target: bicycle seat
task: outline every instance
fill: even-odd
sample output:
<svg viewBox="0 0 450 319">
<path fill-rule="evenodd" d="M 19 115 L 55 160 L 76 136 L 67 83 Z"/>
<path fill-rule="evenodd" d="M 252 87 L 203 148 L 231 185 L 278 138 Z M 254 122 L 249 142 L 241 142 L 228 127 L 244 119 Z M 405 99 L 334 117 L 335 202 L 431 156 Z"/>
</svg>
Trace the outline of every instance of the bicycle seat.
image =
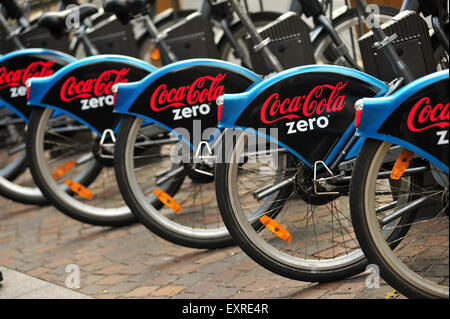
<svg viewBox="0 0 450 319">
<path fill-rule="evenodd" d="M 38 25 L 47 29 L 57 38 L 59 38 L 66 34 L 70 32 L 71 26 L 67 24 L 68 20 L 72 23 L 74 19 L 70 19 L 71 16 L 75 17 L 78 15 L 77 19 L 81 24 L 88 17 L 98 12 L 98 8 L 91 4 L 86 4 L 73 9 L 68 9 L 63 11 L 57 12 L 51 12 L 43 14 L 38 21 Z"/>
<path fill-rule="evenodd" d="M 7 16 L 14 19 L 20 19 L 18 18 L 22 17 L 22 11 L 18 5 L 15 0 L 0 0 L 0 5 L 2 5 L 4 6 L 6 10 Z"/>
<path fill-rule="evenodd" d="M 104 11 L 109 12 L 115 14 L 118 20 L 123 24 L 128 24 L 130 20 L 134 16 L 142 12 L 142 9 L 148 4 L 153 4 L 157 0 L 106 0 L 103 5 Z"/>
</svg>

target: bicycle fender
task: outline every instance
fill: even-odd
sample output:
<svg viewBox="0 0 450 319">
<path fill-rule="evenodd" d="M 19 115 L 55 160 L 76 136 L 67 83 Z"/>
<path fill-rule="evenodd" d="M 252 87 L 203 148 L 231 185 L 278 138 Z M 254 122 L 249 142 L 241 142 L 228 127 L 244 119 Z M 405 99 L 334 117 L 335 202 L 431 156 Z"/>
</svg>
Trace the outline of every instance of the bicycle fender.
<svg viewBox="0 0 450 319">
<path fill-rule="evenodd" d="M 388 89 L 387 85 L 373 77 L 361 72 L 343 67 L 327 65 L 314 65 L 293 68 L 277 74 L 256 85 L 250 90 L 242 94 L 232 95 L 225 94 L 224 104 L 220 126 L 227 128 L 249 129 L 255 133 L 275 141 L 311 166 L 317 161 L 331 162 L 354 133 L 355 102 L 364 97 L 371 97 L 384 95 Z"/>
<path fill-rule="evenodd" d="M 243 92 L 256 83 L 263 81 L 259 76 L 245 68 L 224 61 L 209 59 L 190 59 L 168 65 L 149 75 L 137 83 L 119 84 L 116 97 L 115 112 L 137 116 L 159 124 L 170 131 L 174 131 L 183 140 L 195 149 L 191 142 L 190 137 L 196 136 L 196 131 L 203 133 L 205 129 L 216 129 L 218 122 L 218 107 L 216 103 L 217 98 L 227 92 L 232 93 Z M 209 136 L 202 139 L 208 140 Z"/>
<path fill-rule="evenodd" d="M 43 79 L 33 79 L 30 84 L 28 105 L 35 106 L 48 107 L 64 113 L 80 121 L 101 136 L 106 129 L 116 130 L 120 118 L 118 114 L 113 114 L 114 97 L 111 90 L 113 85 L 120 82 L 135 82 L 157 69 L 151 65 L 134 58 L 116 55 L 98 55 L 98 56 L 86 58 L 73 63 L 63 68 L 50 77 Z"/>
<path fill-rule="evenodd" d="M 367 98 L 363 100 L 363 108 L 357 132 L 359 136 L 395 143 L 410 150 L 432 162 L 445 172 L 449 173 L 449 153 L 448 149 L 449 139 L 449 71 L 445 70 L 425 76 L 409 84 L 390 96 L 385 98 L 371 99 Z"/>
<path fill-rule="evenodd" d="M 26 91 L 27 93 L 25 82 L 32 77 L 42 77 L 52 75 L 65 66 L 75 61 L 75 58 L 58 51 L 39 49 L 23 49 L 5 55 L 0 57 L 0 107 L 6 107 L 10 109 L 24 120 L 27 121 L 31 111 L 29 107 L 26 106 L 27 102 Z"/>
</svg>

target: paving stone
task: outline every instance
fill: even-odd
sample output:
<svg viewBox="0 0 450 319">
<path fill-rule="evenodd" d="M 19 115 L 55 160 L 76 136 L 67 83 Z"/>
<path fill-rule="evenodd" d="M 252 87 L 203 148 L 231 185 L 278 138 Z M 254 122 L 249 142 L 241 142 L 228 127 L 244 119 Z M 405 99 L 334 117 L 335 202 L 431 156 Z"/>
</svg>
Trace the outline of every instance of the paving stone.
<svg viewBox="0 0 450 319">
<path fill-rule="evenodd" d="M 167 285 L 179 277 L 171 275 L 170 275 L 162 273 L 161 274 L 153 278 L 152 282 L 157 285 L 164 286 L 162 285 Z"/>
<path fill-rule="evenodd" d="M 5 242 L 0 242 L 0 265 L 6 265 L 12 269 L 30 274 L 53 284 L 64 286 L 68 273 L 64 272 L 67 264 L 74 263 L 80 267 L 80 281 L 81 287 L 78 292 L 97 298 L 179 298 L 188 299 L 215 298 L 264 299 L 275 298 L 310 299 L 347 298 L 381 299 L 393 289 L 381 280 L 379 289 L 368 289 L 365 285 L 366 274 L 335 282 L 320 284 L 296 281 L 284 278 L 265 269 L 252 260 L 237 246 L 213 250 L 187 248 L 172 244 L 152 234 L 143 226 L 139 224 L 118 228 L 101 227 L 84 224 L 69 218 L 50 206 L 42 208 L 20 205 L 8 201 L 2 202 L 0 197 L 0 240 L 7 238 Z M 403 253 L 434 252 L 442 242 L 442 233 L 435 233 Z M 15 240 L 10 241 L 10 236 L 15 236 Z"/>
<path fill-rule="evenodd" d="M 200 282 L 206 281 L 210 281 L 207 274 L 195 272 L 196 273 L 192 273 L 179 276 L 177 279 L 172 281 L 171 283 L 175 285 L 180 285 L 189 287 L 194 285 Z M 218 285 L 222 283 L 216 282 Z"/>
<path fill-rule="evenodd" d="M 159 286 L 142 286 L 144 287 L 139 287 L 132 290 L 125 295 L 125 297 L 141 297 L 148 296 L 159 288 Z"/>
<path fill-rule="evenodd" d="M 241 275 L 239 276 L 234 278 L 226 283 L 226 286 L 235 287 L 246 287 L 251 286 L 254 282 L 258 280 L 258 278 L 254 276 L 245 275 Z M 251 290 L 253 289 L 248 289 Z"/>
<path fill-rule="evenodd" d="M 136 288 L 139 284 L 134 282 L 120 282 L 116 284 L 107 288 L 108 292 L 114 294 L 118 294 L 123 295 Z"/>
<path fill-rule="evenodd" d="M 334 293 L 327 296 L 327 299 L 354 299 L 355 295 L 356 294 L 342 294 Z"/>
<path fill-rule="evenodd" d="M 366 287 L 366 283 L 364 282 L 353 282 L 353 281 L 344 284 L 338 287 L 333 291 L 336 293 L 357 293 L 365 289 Z"/>
<path fill-rule="evenodd" d="M 227 282 L 237 277 L 241 274 L 241 272 L 234 270 L 225 270 L 227 271 L 218 272 L 217 274 L 217 272 L 211 276 L 211 280 L 214 281 Z"/>
<path fill-rule="evenodd" d="M 96 282 L 96 284 L 101 285 L 113 285 L 122 281 L 124 280 L 129 276 L 123 275 L 110 275 Z"/>
<path fill-rule="evenodd" d="M 323 296 L 328 292 L 327 290 L 314 288 L 310 288 L 308 289 L 304 289 L 299 292 L 293 296 L 291 297 L 294 299 L 318 299 Z"/>
<path fill-rule="evenodd" d="M 196 259 L 196 263 L 203 264 L 207 264 L 214 263 L 226 257 L 226 254 L 222 252 L 214 252 L 216 253 L 212 253 L 209 255 L 204 257 L 197 260 Z"/>
<path fill-rule="evenodd" d="M 94 296 L 98 299 L 116 299 L 120 297 L 122 295 L 118 294 L 101 294 Z"/>
<path fill-rule="evenodd" d="M 38 277 L 43 274 L 48 272 L 50 269 L 43 267 L 38 267 L 34 269 L 27 272 L 27 274 L 34 277 Z"/>
<path fill-rule="evenodd" d="M 179 293 L 185 289 L 187 288 L 183 286 L 168 285 L 157 290 L 152 293 L 151 296 L 171 297 Z"/>
<path fill-rule="evenodd" d="M 107 275 L 120 273 L 120 271 L 127 267 L 125 265 L 117 264 L 113 264 L 115 265 L 111 265 L 99 270 L 95 271 L 96 274 Z"/>
<path fill-rule="evenodd" d="M 181 265 L 181 266 L 174 269 L 170 269 L 168 272 L 169 274 L 174 275 L 179 275 L 188 274 L 194 272 L 201 267 L 200 265 L 188 264 L 186 265 Z"/>
<path fill-rule="evenodd" d="M 173 295 L 173 299 L 183 299 L 188 300 L 199 299 L 203 297 L 204 296 L 200 293 L 186 292 L 182 292 L 178 294 L 174 296 Z"/>
<path fill-rule="evenodd" d="M 198 282 L 198 283 L 186 289 L 186 292 L 196 292 L 204 294 L 211 292 L 213 292 L 216 287 L 217 287 L 217 283 L 215 282 L 209 282 L 201 281 L 203 282 Z"/>
</svg>

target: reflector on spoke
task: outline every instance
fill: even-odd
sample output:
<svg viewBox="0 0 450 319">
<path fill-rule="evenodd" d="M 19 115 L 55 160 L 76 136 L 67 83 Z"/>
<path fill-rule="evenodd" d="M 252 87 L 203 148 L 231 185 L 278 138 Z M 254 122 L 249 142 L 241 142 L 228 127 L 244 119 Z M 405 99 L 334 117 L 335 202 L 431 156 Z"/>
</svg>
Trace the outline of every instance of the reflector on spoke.
<svg viewBox="0 0 450 319">
<path fill-rule="evenodd" d="M 273 233 L 281 239 L 290 243 L 292 239 L 292 235 L 282 226 L 277 222 L 271 218 L 267 216 L 263 216 L 259 219 L 261 223 Z"/>
<path fill-rule="evenodd" d="M 159 61 L 161 58 L 160 50 L 158 48 L 154 48 L 153 52 L 152 50 L 151 59 L 154 61 Z"/>
<path fill-rule="evenodd" d="M 57 170 L 52 174 L 52 178 L 55 179 L 56 179 L 64 175 L 76 165 L 76 162 L 72 160 L 70 161 L 69 161 L 57 168 Z"/>
<path fill-rule="evenodd" d="M 404 149 L 400 154 L 396 161 L 396 162 L 392 170 L 392 172 L 390 176 L 391 179 L 397 180 L 401 178 L 408 167 L 414 155 L 414 153 L 406 149 Z"/>
<path fill-rule="evenodd" d="M 153 193 L 163 204 L 170 208 L 174 211 L 178 213 L 181 213 L 182 208 L 180 204 L 168 194 L 160 189 L 156 189 Z"/>
<path fill-rule="evenodd" d="M 84 186 L 70 179 L 66 179 L 65 183 L 69 188 L 72 191 L 82 197 L 88 200 L 90 200 L 94 197 L 93 196 L 90 190 Z"/>
</svg>

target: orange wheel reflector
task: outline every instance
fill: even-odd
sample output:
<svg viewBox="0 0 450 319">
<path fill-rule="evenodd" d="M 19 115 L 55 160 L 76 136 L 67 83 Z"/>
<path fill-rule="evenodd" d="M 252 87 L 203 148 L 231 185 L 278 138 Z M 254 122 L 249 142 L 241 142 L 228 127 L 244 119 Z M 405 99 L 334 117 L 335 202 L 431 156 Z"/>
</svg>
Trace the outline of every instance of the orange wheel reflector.
<svg viewBox="0 0 450 319">
<path fill-rule="evenodd" d="M 390 178 L 396 180 L 400 179 L 408 167 L 414 155 L 414 153 L 406 149 L 404 149 L 400 154 L 396 161 L 396 162 L 392 170 L 392 172 Z"/>
<path fill-rule="evenodd" d="M 56 179 L 64 175 L 76 165 L 76 162 L 72 160 L 71 160 L 60 166 L 52 175 L 53 179 Z"/>
<path fill-rule="evenodd" d="M 151 58 L 153 61 L 157 61 L 161 59 L 160 49 L 156 48 L 152 51 Z"/>
<path fill-rule="evenodd" d="M 181 213 L 182 208 L 181 205 L 168 194 L 165 192 L 159 189 L 158 189 L 153 192 L 156 197 L 165 205 L 173 210 L 178 213 Z"/>
<path fill-rule="evenodd" d="M 261 223 L 273 233 L 284 241 L 291 242 L 292 237 L 290 233 L 282 226 L 274 220 L 271 218 L 267 216 L 263 216 L 259 219 Z"/>
<path fill-rule="evenodd" d="M 65 182 L 65 183 L 69 188 L 72 191 L 82 197 L 88 200 L 91 200 L 93 196 L 90 190 L 84 186 L 72 180 L 68 179 Z"/>
</svg>

